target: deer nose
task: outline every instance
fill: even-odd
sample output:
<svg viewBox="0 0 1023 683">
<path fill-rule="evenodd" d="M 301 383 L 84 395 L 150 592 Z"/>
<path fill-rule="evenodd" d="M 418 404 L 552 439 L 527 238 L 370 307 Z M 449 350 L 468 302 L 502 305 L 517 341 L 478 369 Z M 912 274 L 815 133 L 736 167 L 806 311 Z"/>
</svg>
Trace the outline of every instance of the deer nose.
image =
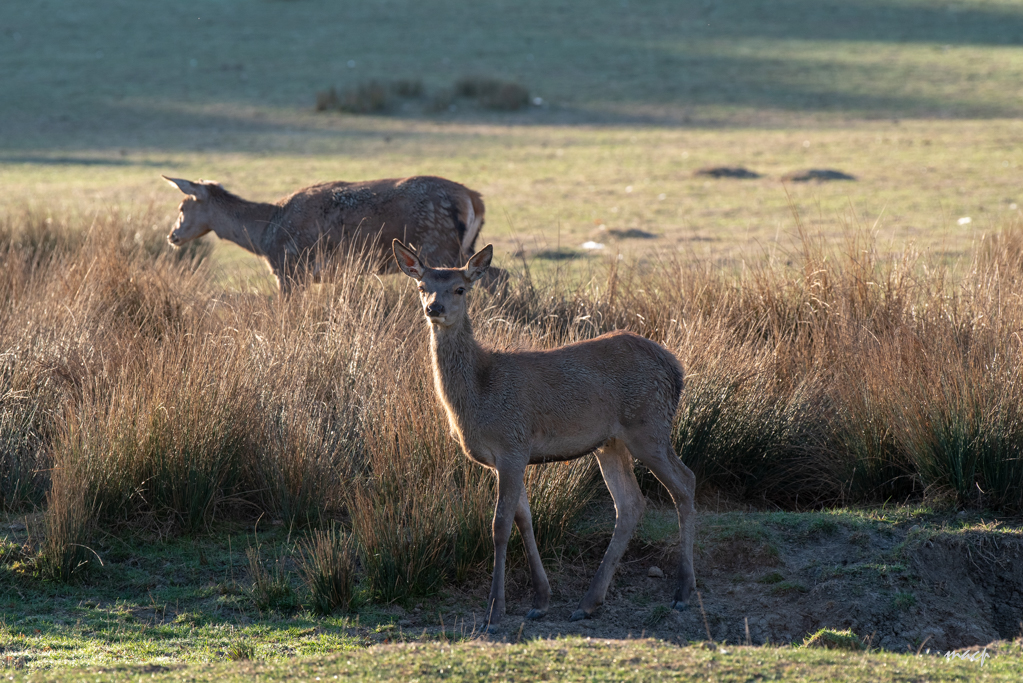
<svg viewBox="0 0 1023 683">
<path fill-rule="evenodd" d="M 428 317 L 435 317 L 440 316 L 444 314 L 444 306 L 440 304 L 436 303 L 430 303 L 426 308 L 426 313 Z"/>
</svg>

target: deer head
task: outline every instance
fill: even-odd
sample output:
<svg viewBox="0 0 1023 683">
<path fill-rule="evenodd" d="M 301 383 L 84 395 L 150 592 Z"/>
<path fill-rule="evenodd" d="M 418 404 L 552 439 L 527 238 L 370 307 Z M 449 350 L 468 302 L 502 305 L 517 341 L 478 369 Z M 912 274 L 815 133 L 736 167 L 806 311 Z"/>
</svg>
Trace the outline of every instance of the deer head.
<svg viewBox="0 0 1023 683">
<path fill-rule="evenodd" d="M 393 250 L 398 266 L 404 273 L 418 282 L 418 288 L 425 315 L 431 324 L 448 328 L 466 314 L 467 306 L 465 296 L 473 283 L 483 277 L 490 265 L 493 254 L 493 245 L 488 245 L 469 258 L 467 264 L 461 268 L 429 268 L 423 264 L 417 254 L 408 247 L 395 238 L 393 242 Z"/>
<path fill-rule="evenodd" d="M 214 221 L 214 210 L 210 202 L 210 186 L 219 186 L 217 182 L 200 180 L 196 182 L 162 176 L 167 182 L 176 187 L 186 195 L 179 207 L 179 215 L 171 232 L 168 236 L 168 242 L 174 246 L 178 246 L 202 236 L 209 232 Z"/>
</svg>

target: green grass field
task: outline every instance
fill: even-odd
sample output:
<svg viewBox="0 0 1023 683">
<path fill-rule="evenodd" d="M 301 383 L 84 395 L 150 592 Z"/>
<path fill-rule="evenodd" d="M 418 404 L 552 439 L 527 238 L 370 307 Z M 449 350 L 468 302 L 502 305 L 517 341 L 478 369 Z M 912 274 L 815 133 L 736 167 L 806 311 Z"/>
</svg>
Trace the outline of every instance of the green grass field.
<svg viewBox="0 0 1023 683">
<path fill-rule="evenodd" d="M 637 267 L 673 257 L 730 277 L 752 263 L 805 264 L 797 255 L 801 232 L 821 235 L 831 248 L 855 250 L 850 235 L 870 234 L 885 255 L 926 251 L 922 269 L 941 262 L 962 276 L 979 243 L 1023 220 L 1023 5 L 1016 0 L 696 0 L 599 0 L 583 4 L 559 0 L 412 1 L 231 0 L 160 3 L 41 1 L 0 5 L 0 220 L 6 226 L 51 215 L 54 225 L 118 224 L 146 233 L 136 243 L 159 242 L 174 220 L 180 195 L 158 176 L 217 179 L 245 198 L 269 200 L 318 181 L 430 174 L 452 178 L 484 193 L 488 217 L 480 243 L 494 242 L 499 266 L 522 257 L 536 270 L 598 271 L 620 251 Z M 948 661 L 938 653 L 851 652 L 709 643 L 680 647 L 663 639 L 543 638 L 496 644 L 401 632 L 392 607 L 365 600 L 356 615 L 317 617 L 303 609 L 286 616 L 253 608 L 238 546 L 249 543 L 249 527 L 164 536 L 156 516 L 123 535 L 104 531 L 97 547 L 109 564 L 81 584 L 44 581 L 6 556 L 0 564 L 0 677 L 4 680 L 654 680 L 1018 680 L 1023 666 L 1018 639 L 994 645 L 988 662 Z M 396 80 L 420 82 L 425 93 L 372 116 L 314 111 L 318 91 Z M 522 84 L 538 102 L 513 112 L 489 111 L 449 93 L 459 78 L 486 76 Z M 276 324 L 298 336 L 320 313 L 315 300 L 281 313 L 237 299 L 239 339 L 269 337 Z M 233 244 L 214 246 L 215 289 L 272 291 L 264 267 Z M 706 397 L 721 396 L 734 339 L 704 331 L 678 345 L 707 369 Z M 132 256 L 141 302 L 163 301 L 162 277 L 197 301 L 214 299 L 207 286 L 167 267 L 146 281 L 147 263 Z M 928 280 L 918 287 L 910 267 L 888 291 L 936 306 L 944 292 Z M 43 307 L 10 318 L 66 332 L 55 285 Z M 69 313 L 109 331 L 130 314 L 90 301 Z M 317 378 L 324 352 L 312 336 L 288 372 Z M 784 181 L 786 173 L 811 168 L 840 170 L 856 180 L 819 183 Z M 707 166 L 743 166 L 762 176 L 748 181 L 694 175 Z M 160 342 L 125 333 L 105 349 L 135 344 L 156 356 Z M 2 375 L 0 409 L 15 405 L 26 394 Z M 270 404 L 303 409 L 311 402 L 280 387 Z M 902 407 L 928 392 L 908 385 L 887 402 Z M 1001 374 L 979 361 L 961 385 L 986 389 L 972 378 Z M 467 613 L 482 599 L 468 588 L 459 603 Z M 912 609 L 912 594 L 897 593 L 892 610 Z M 778 574 L 773 590 L 806 590 Z M 754 374 L 763 358 L 734 353 Z M 398 416 L 394 424 L 424 429 L 422 419 Z M 744 416 L 748 411 L 741 396 L 725 407 Z M 981 338 L 989 309 L 969 327 Z M 1013 378 L 989 385 L 996 399 Z M 105 398 L 90 407 L 101 425 Z M 877 417 L 866 399 L 864 429 Z M 818 295 L 806 276 L 807 306 Z M 640 546 L 662 547 L 672 532 Z M 271 545 L 282 541 L 279 527 L 267 536 Z M 94 343 L 83 332 L 75 351 Z M 166 401 L 190 402 L 185 390 Z"/>
<path fill-rule="evenodd" d="M 845 647 L 818 650 L 798 640 L 781 646 L 735 638 L 704 638 L 703 624 L 720 619 L 709 580 L 702 585 L 707 614 L 694 616 L 699 624 L 696 638 L 669 637 L 671 618 L 663 615 L 629 637 L 600 635 L 571 623 L 561 637 L 537 637 L 516 627 L 495 640 L 474 638 L 470 610 L 479 610 L 482 598 L 477 592 L 467 601 L 463 585 L 403 606 L 371 604 L 362 592 L 354 613 L 321 617 L 302 606 L 306 599 L 298 587 L 292 608 L 259 608 L 254 597 L 246 550 L 259 546 L 266 557 L 289 548 L 298 536 L 279 525 L 256 525 L 248 529 L 221 525 L 211 533 L 154 543 L 152 539 L 107 537 L 95 545 L 107 562 L 86 581 L 62 585 L 31 580 L 19 563 L 0 562 L 0 587 L 5 588 L 0 626 L 0 672 L 5 680 L 306 680 L 342 678 L 357 680 L 687 680 L 708 675 L 715 680 L 873 681 L 1016 680 L 1023 671 L 1023 652 L 1020 639 L 955 650 L 974 659 L 954 659 L 925 639 L 898 653 L 878 647 L 876 633 L 830 638 Z M 794 553 L 845 535 L 855 547 L 863 536 L 897 541 L 879 555 L 889 563 L 883 568 L 865 555 L 863 564 L 830 569 L 850 582 L 851 592 L 897 580 L 891 591 L 912 609 L 914 591 L 923 598 L 923 583 L 914 568 L 913 552 L 929 542 L 990 553 L 998 547 L 1018 548 L 1020 529 L 975 515 L 954 516 L 922 506 L 815 513 L 706 513 L 701 519 L 700 547 L 703 558 L 734 553 L 737 542 L 762 541 L 778 549 L 785 564 L 770 563 L 752 586 L 784 603 L 805 589 L 781 577 L 793 568 Z M 675 531 L 664 532 L 665 510 L 652 509 L 635 541 L 646 548 L 668 545 Z M 755 624 L 757 611 L 738 605 L 733 614 L 751 613 Z M 916 619 L 925 622 L 934 612 L 916 610 Z M 738 574 L 725 580 L 734 587 L 742 582 Z M 567 552 L 564 563 L 581 550 L 578 545 Z M 785 614 L 795 621 L 801 607 L 795 607 Z"/>
<path fill-rule="evenodd" d="M 942 654 L 902 655 L 821 650 L 760 648 L 710 645 L 681 648 L 649 640 L 610 641 L 577 637 L 515 644 L 468 644 L 457 646 L 435 643 L 384 646 L 320 657 L 269 663 L 228 663 L 186 666 L 111 666 L 85 671 L 43 671 L 6 676 L 7 681 L 243 681 L 320 680 L 413 681 L 436 680 L 465 681 L 687 681 L 691 680 L 738 681 L 782 680 L 808 682 L 841 680 L 853 682 L 926 681 L 1016 681 L 1023 671 L 1017 646 L 986 652 L 983 667 L 980 653 L 970 653 L 976 660 L 947 660 Z"/>
<path fill-rule="evenodd" d="M 501 259 L 563 247 L 581 257 L 586 240 L 607 245 L 596 253 L 678 251 L 693 258 L 756 259 L 791 249 L 796 215 L 832 238 L 851 227 L 874 229 L 895 252 L 913 244 L 957 254 L 1019 214 L 1023 9 L 1010 1 L 978 0 L 942 6 L 917 1 L 810 2 L 789 0 L 732 3 L 610 2 L 589 5 L 585 13 L 562 3 L 487 3 L 470 10 L 455 2 L 373 2 L 347 8 L 317 1 L 181 3 L 153 8 L 122 2 L 87 8 L 59 2 L 5 8 L 1 115 L 0 182 L 5 189 L 1 208 L 10 211 L 25 204 L 86 213 L 114 203 L 132 212 L 151 205 L 167 217 L 155 229 L 168 229 L 179 197 L 157 175 L 214 178 L 246 197 L 267 200 L 316 181 L 430 173 L 451 177 L 485 193 L 489 212 L 484 237 L 495 242 Z M 520 82 L 546 104 L 515 113 L 491 113 L 468 107 L 431 115 L 418 105 L 375 117 L 312 112 L 316 91 L 379 79 L 419 79 L 428 96 L 473 73 Z M 782 183 L 781 175 L 804 168 L 835 168 L 858 178 L 854 182 Z M 693 171 L 709 165 L 743 165 L 764 177 L 747 181 L 694 178 Z M 218 252 L 231 263 L 246 262 L 239 250 L 229 246 Z M 646 239 L 618 238 L 612 230 L 649 233 Z"/>
</svg>

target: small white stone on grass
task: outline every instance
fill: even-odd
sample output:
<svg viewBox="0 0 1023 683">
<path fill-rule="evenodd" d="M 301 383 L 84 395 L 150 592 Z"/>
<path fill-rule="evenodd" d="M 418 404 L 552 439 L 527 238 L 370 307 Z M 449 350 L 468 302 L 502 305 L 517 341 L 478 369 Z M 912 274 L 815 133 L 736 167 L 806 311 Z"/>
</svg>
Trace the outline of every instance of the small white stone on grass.
<svg viewBox="0 0 1023 683">
<path fill-rule="evenodd" d="M 960 226 L 969 224 L 972 222 L 972 218 L 967 216 L 959 218 L 957 222 Z"/>
<path fill-rule="evenodd" d="M 587 241 L 582 244 L 581 247 L 588 250 L 600 250 L 605 248 L 605 244 L 592 241 Z"/>
<path fill-rule="evenodd" d="M 664 574 L 663 570 L 656 566 L 649 567 L 647 575 L 652 578 L 663 578 Z"/>
</svg>

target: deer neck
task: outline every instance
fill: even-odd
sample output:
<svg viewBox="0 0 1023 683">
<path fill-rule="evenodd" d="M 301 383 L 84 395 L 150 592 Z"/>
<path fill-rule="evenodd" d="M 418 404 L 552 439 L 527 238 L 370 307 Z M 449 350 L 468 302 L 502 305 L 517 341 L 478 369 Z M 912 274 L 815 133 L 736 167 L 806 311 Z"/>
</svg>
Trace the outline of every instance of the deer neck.
<svg viewBox="0 0 1023 683">
<path fill-rule="evenodd" d="M 436 389 L 442 398 L 456 429 L 463 431 L 461 426 L 467 421 L 471 423 L 474 412 L 480 405 L 481 384 L 479 378 L 484 374 L 491 355 L 476 342 L 468 316 L 464 315 L 450 327 L 432 325 L 431 352 Z"/>
<path fill-rule="evenodd" d="M 222 219 L 215 222 L 213 230 L 219 238 L 232 242 L 258 255 L 265 255 L 262 246 L 264 233 L 278 207 L 274 204 L 254 202 L 238 199 L 221 207 Z"/>
</svg>

